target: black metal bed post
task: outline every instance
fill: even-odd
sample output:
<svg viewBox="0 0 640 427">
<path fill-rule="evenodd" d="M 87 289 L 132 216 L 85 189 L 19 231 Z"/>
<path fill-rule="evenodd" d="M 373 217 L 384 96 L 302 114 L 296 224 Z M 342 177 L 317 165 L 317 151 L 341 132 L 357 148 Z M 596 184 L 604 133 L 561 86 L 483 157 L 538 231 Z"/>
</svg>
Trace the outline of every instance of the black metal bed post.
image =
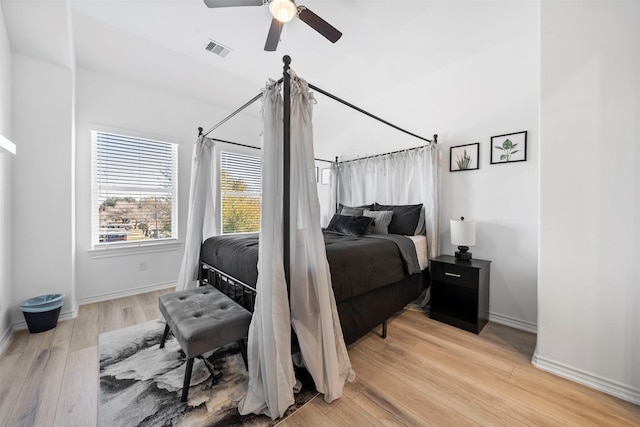
<svg viewBox="0 0 640 427">
<path fill-rule="evenodd" d="M 283 258 L 285 278 L 288 291 L 290 287 L 290 136 L 290 116 L 291 112 L 290 93 L 290 75 L 289 73 L 291 60 L 290 56 L 286 55 L 283 58 L 283 81 L 284 85 L 283 90 Z"/>
<path fill-rule="evenodd" d="M 335 199 L 335 213 L 338 213 L 338 209 L 339 203 L 338 204 L 339 187 L 338 189 L 339 183 L 338 177 L 339 171 L 338 172 L 339 162 L 339 157 L 335 155 L 335 166 L 334 164 L 335 172 L 333 176 L 333 177 L 336 181 L 335 186 L 335 195 L 334 193 Z"/>
</svg>

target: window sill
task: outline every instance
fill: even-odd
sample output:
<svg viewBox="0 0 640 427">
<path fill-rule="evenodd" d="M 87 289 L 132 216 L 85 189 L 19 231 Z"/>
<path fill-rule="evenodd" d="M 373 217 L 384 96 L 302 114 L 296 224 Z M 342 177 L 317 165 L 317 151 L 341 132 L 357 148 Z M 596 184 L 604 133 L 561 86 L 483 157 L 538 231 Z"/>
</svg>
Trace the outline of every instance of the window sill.
<svg viewBox="0 0 640 427">
<path fill-rule="evenodd" d="M 125 256 L 139 254 L 145 254 L 157 252 L 162 252 L 178 250 L 183 242 L 176 240 L 170 241 L 120 245 L 106 245 L 98 247 L 88 251 L 91 258 L 97 259 L 101 258 Z"/>
</svg>

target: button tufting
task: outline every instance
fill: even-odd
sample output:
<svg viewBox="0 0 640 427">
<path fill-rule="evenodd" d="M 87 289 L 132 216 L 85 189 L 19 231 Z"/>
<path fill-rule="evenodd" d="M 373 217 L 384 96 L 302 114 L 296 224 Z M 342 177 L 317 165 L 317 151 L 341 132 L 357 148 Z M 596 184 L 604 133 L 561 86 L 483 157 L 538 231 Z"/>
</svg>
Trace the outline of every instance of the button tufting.
<svg viewBox="0 0 640 427">
<path fill-rule="evenodd" d="M 202 315 L 202 313 L 194 313 L 194 318 L 200 318 Z"/>
<path fill-rule="evenodd" d="M 177 299 L 181 300 L 181 301 L 186 299 L 186 297 L 182 296 L 184 297 L 180 297 Z"/>
</svg>

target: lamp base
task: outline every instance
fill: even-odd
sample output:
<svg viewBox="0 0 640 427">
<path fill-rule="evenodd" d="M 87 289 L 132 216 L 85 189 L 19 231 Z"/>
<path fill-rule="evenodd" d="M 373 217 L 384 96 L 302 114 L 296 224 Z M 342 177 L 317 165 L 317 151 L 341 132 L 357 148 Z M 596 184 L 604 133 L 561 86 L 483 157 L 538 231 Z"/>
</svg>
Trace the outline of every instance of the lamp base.
<svg viewBox="0 0 640 427">
<path fill-rule="evenodd" d="M 458 246 L 458 251 L 455 252 L 455 258 L 459 260 L 463 260 L 467 261 L 472 259 L 472 253 L 468 252 L 469 248 L 468 246 Z"/>
</svg>

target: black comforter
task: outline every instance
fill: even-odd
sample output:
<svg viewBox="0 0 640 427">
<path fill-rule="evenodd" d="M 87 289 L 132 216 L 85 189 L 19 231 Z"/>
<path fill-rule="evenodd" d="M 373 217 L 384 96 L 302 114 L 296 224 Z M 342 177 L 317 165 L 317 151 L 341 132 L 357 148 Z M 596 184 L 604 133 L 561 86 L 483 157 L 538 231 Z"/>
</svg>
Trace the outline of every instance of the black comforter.
<svg viewBox="0 0 640 427">
<path fill-rule="evenodd" d="M 407 276 L 416 272 L 417 258 L 415 254 L 415 248 L 410 240 L 402 236 L 384 236 L 380 235 L 359 237 L 351 236 L 325 231 L 324 236 L 328 260 L 330 268 L 334 293 L 337 303 L 401 280 Z M 258 233 L 252 234 L 218 236 L 208 239 L 202 244 L 200 257 L 201 261 L 226 273 L 247 284 L 254 287 L 257 279 Z"/>
</svg>

